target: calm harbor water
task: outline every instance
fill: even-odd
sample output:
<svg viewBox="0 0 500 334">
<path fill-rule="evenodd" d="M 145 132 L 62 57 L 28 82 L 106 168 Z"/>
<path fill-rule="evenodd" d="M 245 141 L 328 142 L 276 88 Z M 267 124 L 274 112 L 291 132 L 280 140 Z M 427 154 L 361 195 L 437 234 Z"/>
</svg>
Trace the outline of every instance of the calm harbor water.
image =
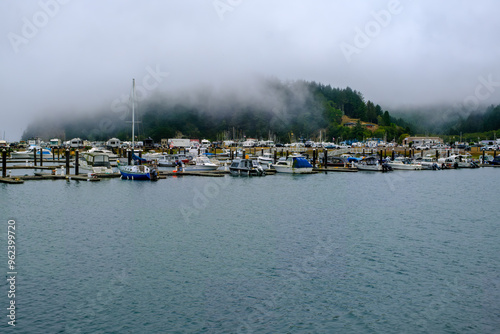
<svg viewBox="0 0 500 334">
<path fill-rule="evenodd" d="M 5 282 L 0 297 L 0 332 L 35 333 L 491 333 L 500 332 L 500 212 L 499 208 L 500 170 L 491 167 L 472 170 L 461 170 L 378 173 L 334 173 L 296 176 L 282 175 L 249 178 L 227 176 L 223 178 L 173 177 L 153 183 L 111 179 L 98 182 L 28 181 L 21 185 L 0 184 L 2 226 L 0 236 L 3 276 L 7 273 L 7 220 L 16 220 L 16 306 L 16 328 L 9 328 L 7 314 L 9 285 Z"/>
</svg>

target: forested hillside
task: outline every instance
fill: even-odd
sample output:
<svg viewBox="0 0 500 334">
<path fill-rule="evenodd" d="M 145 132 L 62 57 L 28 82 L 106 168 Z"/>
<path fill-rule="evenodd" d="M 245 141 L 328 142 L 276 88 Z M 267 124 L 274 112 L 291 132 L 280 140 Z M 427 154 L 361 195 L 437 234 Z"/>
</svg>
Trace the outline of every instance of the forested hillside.
<svg viewBox="0 0 500 334">
<path fill-rule="evenodd" d="M 397 140 L 401 135 L 412 132 L 410 126 L 402 120 L 392 118 L 388 111 L 371 101 L 365 101 L 361 93 L 350 88 L 336 88 L 318 83 L 302 81 L 284 82 L 274 79 L 265 79 L 242 88 L 220 92 L 208 86 L 180 93 L 172 93 L 158 94 L 138 103 L 136 107 L 137 114 L 139 139 L 150 137 L 157 141 L 163 138 L 179 137 L 217 139 L 234 139 L 246 137 L 266 139 L 271 136 L 275 140 L 283 143 L 301 139 L 318 139 L 321 133 L 323 140 L 330 141 L 332 137 L 345 140 L 375 137 Z M 113 136 L 125 140 L 131 140 L 130 111 L 125 113 L 116 113 L 109 111 L 102 111 L 83 116 L 39 120 L 30 125 L 23 134 L 23 139 L 34 137 L 62 137 L 66 139 L 77 137 L 93 140 L 106 140 Z M 353 118 L 379 125 L 374 133 L 359 123 L 352 127 L 347 127 L 341 124 L 342 114 Z"/>
</svg>

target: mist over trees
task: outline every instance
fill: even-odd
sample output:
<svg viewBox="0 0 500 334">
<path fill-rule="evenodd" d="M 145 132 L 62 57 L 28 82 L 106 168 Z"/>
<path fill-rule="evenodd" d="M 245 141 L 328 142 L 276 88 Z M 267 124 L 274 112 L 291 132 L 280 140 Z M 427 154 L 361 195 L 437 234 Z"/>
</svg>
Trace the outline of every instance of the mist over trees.
<svg viewBox="0 0 500 334">
<path fill-rule="evenodd" d="M 332 137 L 344 140 L 361 140 L 365 138 L 374 137 L 398 140 L 401 135 L 413 133 L 411 124 L 399 118 L 392 117 L 388 111 L 371 101 L 365 101 L 362 93 L 350 88 L 336 88 L 316 82 L 298 81 L 284 82 L 270 77 L 236 87 L 215 88 L 208 86 L 198 87 L 188 91 L 166 93 L 153 95 L 136 104 L 137 135 L 139 140 L 150 137 L 158 142 L 163 138 L 205 138 L 215 140 L 245 138 L 272 139 L 283 143 L 303 139 L 319 140 L 321 134 L 323 141 L 331 141 Z M 123 113 L 104 111 L 83 115 L 77 115 L 47 119 L 40 119 L 29 125 L 23 135 L 24 140 L 33 137 L 39 137 L 46 139 L 57 137 L 67 140 L 77 137 L 94 141 L 104 141 L 115 136 L 123 140 L 131 140 L 131 111 Z M 347 127 L 342 124 L 342 115 L 359 120 L 355 127 Z M 359 122 L 367 122 L 379 126 L 375 133 L 369 130 Z"/>
</svg>

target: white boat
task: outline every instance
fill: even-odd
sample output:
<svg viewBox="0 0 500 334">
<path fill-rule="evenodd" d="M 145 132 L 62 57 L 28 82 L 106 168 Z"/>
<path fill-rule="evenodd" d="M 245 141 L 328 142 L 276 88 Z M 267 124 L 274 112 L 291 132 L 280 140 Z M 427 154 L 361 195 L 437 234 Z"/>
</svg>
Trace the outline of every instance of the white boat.
<svg viewBox="0 0 500 334">
<path fill-rule="evenodd" d="M 161 158 L 157 159 L 157 163 L 159 167 L 174 167 L 175 165 L 176 160 L 174 156 L 167 155 L 163 155 Z"/>
<path fill-rule="evenodd" d="M 397 170 L 420 170 L 422 169 L 422 165 L 418 163 L 414 163 L 411 159 L 403 157 L 397 157 L 392 161 L 388 161 L 387 163 L 392 169 Z"/>
<path fill-rule="evenodd" d="M 50 149 L 44 148 L 39 147 L 41 146 L 30 146 L 29 148 L 23 151 L 16 151 L 11 153 L 11 158 L 14 159 L 32 159 L 34 156 L 35 148 L 36 150 L 36 158 L 38 159 L 40 156 L 40 150 L 42 151 L 42 155 L 43 159 L 53 159 L 53 155 Z"/>
<path fill-rule="evenodd" d="M 242 176 L 260 176 L 265 175 L 265 171 L 256 160 L 244 159 L 240 159 L 238 158 L 233 160 L 229 168 L 231 175 L 237 176 L 241 175 Z"/>
<path fill-rule="evenodd" d="M 436 157 L 426 156 L 425 157 L 416 159 L 416 162 L 420 163 L 422 167 L 422 169 L 427 170 L 436 170 L 440 169 Z"/>
<path fill-rule="evenodd" d="M 479 167 L 473 160 L 471 156 L 467 154 L 467 155 L 458 154 L 456 155 L 451 155 L 448 157 L 444 158 L 440 158 L 438 161 L 442 168 L 475 168 Z"/>
<path fill-rule="evenodd" d="M 94 154 L 103 154 L 107 155 L 110 159 L 117 159 L 118 157 L 118 155 L 113 153 L 111 150 L 109 150 L 102 148 L 98 148 L 94 147 L 89 150 L 83 153 Z"/>
<path fill-rule="evenodd" d="M 85 152 L 80 155 L 79 160 L 79 166 L 84 170 L 91 171 L 92 173 L 105 174 L 112 174 L 113 170 L 110 164 L 108 155 L 103 153 L 89 153 Z"/>
<path fill-rule="evenodd" d="M 314 167 L 307 161 L 305 157 L 297 156 L 291 156 L 285 159 L 281 159 L 275 164 L 270 165 L 279 173 L 287 173 L 298 174 L 311 173 Z"/>
<path fill-rule="evenodd" d="M 195 164 L 193 165 L 185 165 L 184 170 L 185 171 L 203 171 L 216 170 L 219 166 L 208 159 L 208 157 L 204 156 L 197 156 L 195 159 Z"/>
<path fill-rule="evenodd" d="M 274 158 L 272 153 L 264 153 L 263 155 L 258 157 L 257 160 L 261 165 L 264 169 L 266 169 L 270 168 L 272 163 L 274 162 Z"/>
<path fill-rule="evenodd" d="M 356 166 L 359 170 L 366 171 L 381 171 L 383 171 L 381 172 L 393 170 L 392 169 L 389 165 L 380 163 L 380 162 L 377 158 L 372 156 L 373 157 L 366 157 L 356 164 Z"/>
</svg>

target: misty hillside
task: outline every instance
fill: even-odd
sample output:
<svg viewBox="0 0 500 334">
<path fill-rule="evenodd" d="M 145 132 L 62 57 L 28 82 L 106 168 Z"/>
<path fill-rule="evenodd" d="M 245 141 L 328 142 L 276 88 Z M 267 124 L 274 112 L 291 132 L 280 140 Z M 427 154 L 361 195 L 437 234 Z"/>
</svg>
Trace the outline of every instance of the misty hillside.
<svg viewBox="0 0 500 334">
<path fill-rule="evenodd" d="M 158 142 L 162 138 L 185 137 L 189 138 L 232 139 L 247 137 L 267 139 L 271 135 L 275 141 L 288 142 L 298 139 L 317 139 L 322 131 L 323 138 L 361 139 L 375 136 L 391 140 L 399 138 L 402 134 L 411 132 L 411 126 L 400 119 L 395 119 L 378 105 L 370 101 L 365 101 L 362 94 L 348 87 L 343 89 L 306 81 L 283 82 L 275 79 L 261 79 L 236 87 L 215 88 L 206 86 L 187 91 L 154 95 L 136 104 L 136 119 L 141 121 L 137 126 L 138 140 L 149 137 Z M 115 136 L 123 140 L 131 140 L 131 104 L 114 109 L 91 113 L 85 116 L 78 115 L 73 118 L 57 118 L 38 120 L 28 126 L 23 135 L 24 140 L 33 137 L 49 138 L 56 137 L 68 140 L 75 137 L 103 141 Z M 379 125 L 377 131 L 372 133 L 360 124 L 350 128 L 341 125 L 342 115 Z"/>
<path fill-rule="evenodd" d="M 400 109 L 393 111 L 393 115 L 400 117 L 411 124 L 412 128 L 416 133 L 423 134 L 456 135 L 470 133 L 485 133 L 500 130 L 500 105 L 485 107 L 467 108 L 462 105 L 437 105 L 435 106 L 423 106 L 418 108 Z"/>
</svg>

